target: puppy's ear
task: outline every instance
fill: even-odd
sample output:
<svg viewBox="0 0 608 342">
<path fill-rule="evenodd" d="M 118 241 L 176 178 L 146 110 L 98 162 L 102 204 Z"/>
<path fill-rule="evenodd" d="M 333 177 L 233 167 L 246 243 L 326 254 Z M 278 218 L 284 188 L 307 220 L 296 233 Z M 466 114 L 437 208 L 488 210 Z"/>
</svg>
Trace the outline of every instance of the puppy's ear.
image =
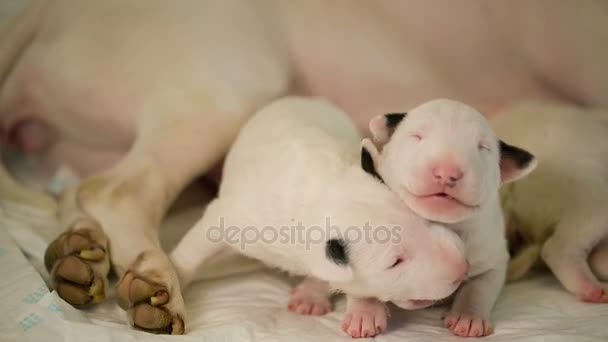
<svg viewBox="0 0 608 342">
<path fill-rule="evenodd" d="M 500 165 L 501 181 L 503 184 L 515 181 L 526 176 L 536 168 L 537 164 L 537 159 L 529 152 L 525 150 L 508 144 L 502 141 L 499 142 L 500 148 Z"/>
<path fill-rule="evenodd" d="M 346 282 L 351 280 L 353 276 L 351 267 L 349 264 L 348 246 L 344 240 L 335 238 L 327 241 L 325 244 L 321 257 L 317 259 L 311 271 L 312 275 L 319 279 L 331 282 Z M 317 253 L 321 251 L 313 251 L 313 253 Z"/>
<path fill-rule="evenodd" d="M 376 166 L 379 160 L 379 154 L 378 150 L 374 144 L 369 138 L 364 138 L 361 144 L 361 166 L 364 171 L 382 181 L 381 177 L 376 170 Z"/>
<path fill-rule="evenodd" d="M 369 128 L 372 135 L 373 140 L 378 144 L 383 145 L 387 143 L 394 132 L 399 123 L 403 120 L 407 113 L 388 113 L 390 114 L 379 115 L 371 119 L 369 123 Z"/>
</svg>

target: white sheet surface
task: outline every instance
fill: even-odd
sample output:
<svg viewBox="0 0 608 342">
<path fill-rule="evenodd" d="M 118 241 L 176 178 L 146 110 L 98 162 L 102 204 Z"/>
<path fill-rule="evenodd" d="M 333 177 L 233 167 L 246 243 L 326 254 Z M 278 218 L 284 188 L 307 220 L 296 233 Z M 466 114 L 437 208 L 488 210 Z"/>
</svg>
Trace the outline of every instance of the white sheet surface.
<svg viewBox="0 0 608 342">
<path fill-rule="evenodd" d="M 186 336 L 169 336 L 153 335 L 129 329 L 125 323 L 124 314 L 112 300 L 87 311 L 75 310 L 47 288 L 43 279 L 47 276 L 42 267 L 42 257 L 46 244 L 58 231 L 52 216 L 4 202 L 0 206 L 0 341 L 198 341 L 351 341 L 339 329 L 344 310 L 344 298 L 337 298 L 334 312 L 324 317 L 303 317 L 287 311 L 288 294 L 293 280 L 275 272 L 261 269 L 255 264 L 225 259 L 215 269 L 223 272 L 209 272 L 213 279 L 200 281 L 186 291 L 185 296 L 188 311 Z M 583 304 L 564 291 L 551 275 L 543 274 L 506 287 L 493 313 L 496 333 L 482 341 L 608 341 L 608 304 Z M 392 306 L 392 315 L 387 332 L 375 339 L 381 341 L 464 341 L 452 335 L 441 326 L 440 317 L 445 308 L 435 308 L 408 313 Z M 184 229 L 172 229 L 164 238 L 171 246 Z M 171 222 L 182 227 L 188 218 Z M 200 211 L 187 214 L 194 218 Z"/>
</svg>

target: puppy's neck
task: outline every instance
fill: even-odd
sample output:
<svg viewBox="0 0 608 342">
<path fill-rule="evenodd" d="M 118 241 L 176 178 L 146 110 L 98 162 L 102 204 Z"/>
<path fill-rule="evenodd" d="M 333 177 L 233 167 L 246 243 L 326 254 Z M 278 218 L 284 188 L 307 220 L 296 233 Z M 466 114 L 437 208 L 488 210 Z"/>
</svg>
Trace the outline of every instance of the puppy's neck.
<svg viewBox="0 0 608 342">
<path fill-rule="evenodd" d="M 331 208 L 339 212 L 350 211 L 354 211 L 352 214 L 356 216 L 363 215 L 373 216 L 379 218 L 386 217 L 387 220 L 396 219 L 411 211 L 401 200 L 398 195 L 377 178 L 367 173 L 358 165 L 352 165 L 345 169 L 345 172 L 328 188 L 324 198 L 326 208 Z M 358 211 L 353 208 L 362 208 Z"/>
</svg>

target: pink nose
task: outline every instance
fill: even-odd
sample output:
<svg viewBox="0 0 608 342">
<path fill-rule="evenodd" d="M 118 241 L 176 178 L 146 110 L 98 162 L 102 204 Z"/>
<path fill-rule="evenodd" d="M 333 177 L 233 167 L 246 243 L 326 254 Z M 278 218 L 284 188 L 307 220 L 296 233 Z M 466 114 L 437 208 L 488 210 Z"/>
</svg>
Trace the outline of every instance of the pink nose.
<svg viewBox="0 0 608 342">
<path fill-rule="evenodd" d="M 443 185 L 451 186 L 455 186 L 457 182 L 463 178 L 464 174 L 462 170 L 459 167 L 452 163 L 438 163 L 432 170 L 432 175 L 436 181 Z"/>
</svg>

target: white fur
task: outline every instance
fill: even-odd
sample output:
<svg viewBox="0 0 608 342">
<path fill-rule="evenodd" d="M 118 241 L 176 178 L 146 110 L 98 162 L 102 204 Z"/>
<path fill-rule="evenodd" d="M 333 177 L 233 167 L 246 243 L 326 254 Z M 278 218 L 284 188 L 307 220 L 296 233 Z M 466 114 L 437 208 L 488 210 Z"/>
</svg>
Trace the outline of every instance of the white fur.
<svg viewBox="0 0 608 342">
<path fill-rule="evenodd" d="M 504 223 L 498 193 L 502 181 L 511 181 L 523 177 L 535 167 L 535 161 L 531 162 L 526 169 L 501 174 L 501 159 L 498 139 L 486 119 L 475 109 L 459 102 L 442 99 L 425 103 L 410 111 L 392 132 L 390 127 L 384 127 L 377 122 L 385 120 L 383 116 L 373 119 L 369 127 L 378 142 L 386 142 L 379 153 L 370 141 L 363 142 L 374 158 L 377 171 L 389 187 L 394 190 L 413 211 L 431 221 L 443 222 L 459 233 L 465 242 L 467 258 L 471 265 L 469 279 L 457 293 L 447 320 L 454 320 L 451 327 L 455 334 L 477 336 L 488 333 L 490 312 L 503 286 L 508 258 L 508 253 L 504 233 Z M 450 186 L 441 184 L 434 176 L 435 169 L 446 165 L 458 167 L 462 174 L 462 178 Z M 445 192 L 455 200 L 446 200 L 442 197 L 425 197 L 438 192 Z M 456 200 L 462 204 L 454 204 Z"/>
<path fill-rule="evenodd" d="M 520 279 L 541 258 L 551 269 L 567 290 L 583 300 L 593 302 L 608 302 L 608 286 L 600 281 L 608 281 L 608 215 L 605 210 L 608 196 L 608 111 L 587 110 L 558 104 L 545 104 L 531 102 L 516 106 L 495 117 L 491 122 L 499 135 L 533 152 L 539 158 L 539 168 L 527 178 L 507 186 L 501 192 L 508 223 L 508 234 L 515 244 L 520 244 L 509 268 L 509 279 Z"/>
<path fill-rule="evenodd" d="M 224 168 L 224 175 L 218 198 L 209 205 L 203 217 L 185 237 L 171 255 L 183 284 L 188 284 L 195 276 L 200 264 L 223 248 L 232 247 L 246 255 L 297 275 L 311 276 L 329 282 L 331 287 L 356 298 L 377 298 L 383 301 L 391 301 L 404 308 L 413 309 L 418 307 L 410 300 L 437 300 L 447 297 L 455 290 L 467 268 L 462 242 L 453 232 L 438 225 L 431 225 L 408 209 L 394 192 L 360 168 L 360 137 L 350 119 L 337 108 L 322 100 L 295 98 L 285 98 L 274 102 L 261 110 L 245 125 L 228 155 Z M 308 249 L 304 240 L 293 243 L 277 241 L 265 242 L 260 240 L 242 246 L 239 242 L 213 242 L 207 238 L 211 227 L 219 225 L 222 218 L 227 226 L 245 227 L 252 226 L 259 230 L 267 226 L 276 227 L 290 226 L 302 221 L 305 234 L 309 233 L 314 225 L 324 227 L 327 217 L 336 229 L 333 233 L 344 237 L 347 243 L 348 265 L 341 266 L 328 259 L 325 251 L 326 241 L 335 236 L 325 236 L 323 241 L 311 242 Z M 367 222 L 374 228 L 398 226 L 402 229 L 391 236 L 391 243 L 374 239 L 350 239 L 346 232 L 353 225 L 362 231 Z M 405 261 L 389 270 L 398 257 Z"/>
<path fill-rule="evenodd" d="M 110 261 L 119 274 L 128 270 L 144 276 L 161 275 L 154 281 L 172 290 L 170 303 L 163 308 L 178 316 L 184 313 L 175 273 L 168 263 L 157 237 L 158 221 L 174 198 L 192 179 L 210 171 L 224 156 L 239 129 L 256 108 L 292 90 L 326 96 L 347 111 L 363 132 L 371 115 L 402 108 L 442 94 L 463 99 L 485 110 L 494 111 L 524 98 L 555 99 L 606 107 L 607 77 L 604 71 L 606 58 L 604 1 L 564 2 L 483 2 L 483 12 L 475 1 L 467 5 L 439 0 L 373 1 L 159 0 L 137 1 L 37 0 L 0 34 L 0 137 L 17 134 L 17 145 L 28 151 L 37 152 L 49 168 L 67 164 L 86 180 L 60 205 L 66 233 L 74 235 L 76 228 L 94 232 L 96 243 L 113 249 L 103 263 L 87 263 L 106 282 Z M 0 197 L 53 207 L 53 200 L 26 191 L 0 169 Z M 138 255 L 152 260 L 151 272 L 144 274 L 133 263 Z M 586 66 L 585 78 L 572 64 Z M 3 0 L 1 11 L 16 7 Z M 462 22 L 468 23 L 463 45 Z M 447 18 L 442 12 L 456 13 Z M 550 19 L 539 22 L 539 15 Z"/>
</svg>

